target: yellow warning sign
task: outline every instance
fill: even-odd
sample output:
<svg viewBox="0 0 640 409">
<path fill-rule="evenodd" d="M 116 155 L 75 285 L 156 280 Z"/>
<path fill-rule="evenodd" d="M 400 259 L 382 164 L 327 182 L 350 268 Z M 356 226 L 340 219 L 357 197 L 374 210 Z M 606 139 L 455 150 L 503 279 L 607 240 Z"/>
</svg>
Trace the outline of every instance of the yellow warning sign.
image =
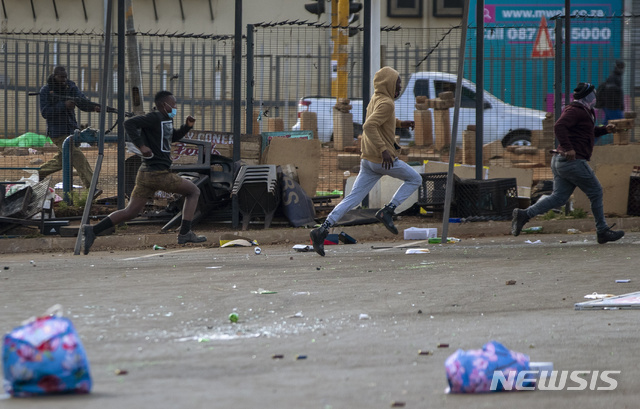
<svg viewBox="0 0 640 409">
<path fill-rule="evenodd" d="M 553 58 L 555 55 L 553 45 L 551 41 L 550 35 L 545 17 L 543 15 L 541 21 L 539 28 L 536 38 L 534 42 L 531 58 Z"/>
</svg>

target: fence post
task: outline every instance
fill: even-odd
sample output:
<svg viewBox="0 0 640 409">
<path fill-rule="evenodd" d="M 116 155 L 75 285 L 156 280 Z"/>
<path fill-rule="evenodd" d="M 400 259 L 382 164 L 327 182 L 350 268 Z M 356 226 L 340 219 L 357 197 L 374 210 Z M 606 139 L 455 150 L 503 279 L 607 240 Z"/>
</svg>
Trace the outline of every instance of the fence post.
<svg viewBox="0 0 640 409">
<path fill-rule="evenodd" d="M 251 23 L 247 25 L 246 42 L 246 88 L 245 129 L 246 134 L 251 135 L 253 134 L 253 101 L 254 69 L 254 27 Z"/>
</svg>

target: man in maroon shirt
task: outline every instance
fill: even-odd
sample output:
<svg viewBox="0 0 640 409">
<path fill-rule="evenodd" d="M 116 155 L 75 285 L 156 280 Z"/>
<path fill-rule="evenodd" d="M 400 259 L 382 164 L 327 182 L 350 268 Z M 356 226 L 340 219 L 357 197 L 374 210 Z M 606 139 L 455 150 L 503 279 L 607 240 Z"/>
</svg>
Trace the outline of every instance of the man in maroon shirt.
<svg viewBox="0 0 640 409">
<path fill-rule="evenodd" d="M 519 235 L 523 227 L 532 217 L 545 213 L 566 203 L 577 186 L 590 198 L 591 209 L 595 219 L 598 243 L 602 244 L 618 240 L 624 236 L 624 231 L 614 231 L 606 222 L 603 210 L 603 190 L 588 162 L 591 157 L 596 137 L 615 131 L 615 125 L 595 126 L 595 114 L 594 107 L 596 100 L 595 87 L 588 83 L 579 83 L 574 90 L 574 101 L 564 109 L 562 114 L 555 124 L 554 130 L 558 145 L 551 162 L 551 167 L 554 177 L 553 191 L 550 196 L 525 209 L 514 209 L 513 213 L 511 233 L 515 236 Z"/>
</svg>

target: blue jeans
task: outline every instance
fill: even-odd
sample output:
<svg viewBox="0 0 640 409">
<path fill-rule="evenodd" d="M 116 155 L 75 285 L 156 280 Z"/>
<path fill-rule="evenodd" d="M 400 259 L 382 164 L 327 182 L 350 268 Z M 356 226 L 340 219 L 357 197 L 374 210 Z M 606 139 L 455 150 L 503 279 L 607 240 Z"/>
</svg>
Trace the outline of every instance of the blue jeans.
<svg viewBox="0 0 640 409">
<path fill-rule="evenodd" d="M 543 214 L 554 208 L 558 208 L 566 203 L 577 186 L 585 193 L 591 202 L 591 210 L 594 216 L 596 224 L 596 229 L 598 233 L 605 232 L 608 228 L 604 215 L 603 208 L 603 193 L 602 188 L 593 171 L 586 160 L 580 159 L 569 161 L 565 158 L 559 155 L 554 155 L 551 162 L 551 167 L 554 177 L 553 191 L 550 196 L 539 201 L 534 205 L 526 209 L 527 214 L 530 218 L 540 214 Z"/>
<path fill-rule="evenodd" d="M 402 203 L 422 184 L 422 176 L 407 164 L 401 160 L 396 158 L 391 169 L 384 169 L 381 164 L 374 163 L 365 159 L 361 159 L 360 170 L 351 191 L 333 210 L 327 217 L 327 221 L 332 225 L 338 222 L 344 215 L 348 211 L 360 204 L 382 176 L 386 175 L 405 181 L 395 193 L 390 203 L 397 206 Z"/>
</svg>

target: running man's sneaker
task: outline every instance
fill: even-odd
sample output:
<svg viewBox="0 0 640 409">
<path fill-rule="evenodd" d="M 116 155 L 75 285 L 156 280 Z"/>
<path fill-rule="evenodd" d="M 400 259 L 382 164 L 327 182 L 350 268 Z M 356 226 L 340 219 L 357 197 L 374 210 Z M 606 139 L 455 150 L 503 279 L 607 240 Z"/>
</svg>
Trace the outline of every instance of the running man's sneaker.
<svg viewBox="0 0 640 409">
<path fill-rule="evenodd" d="M 196 235 L 193 231 L 189 231 L 188 233 L 184 234 L 179 234 L 178 237 L 178 244 L 185 244 L 190 242 L 193 243 L 201 243 L 206 241 L 208 239 L 204 236 L 200 236 Z"/>
<path fill-rule="evenodd" d="M 324 242 L 329 233 L 328 230 L 322 227 L 318 227 L 320 228 L 315 229 L 310 232 L 310 236 L 313 246 L 314 250 L 321 256 L 325 257 L 324 246 Z"/>
<path fill-rule="evenodd" d="M 375 214 L 375 218 L 382 222 L 390 233 L 398 235 L 398 231 L 393 222 L 393 218 L 394 210 L 390 208 L 387 204 L 385 207 L 381 209 Z"/>
<path fill-rule="evenodd" d="M 518 236 L 521 232 L 523 227 L 530 219 L 527 214 L 526 210 L 519 209 L 515 208 L 512 213 L 512 219 L 511 234 L 514 236 Z"/>
<path fill-rule="evenodd" d="M 597 233 L 597 240 L 599 244 L 604 244 L 610 242 L 616 241 L 622 238 L 625 234 L 623 230 L 615 231 L 611 229 L 615 226 L 615 222 L 612 226 L 608 227 L 605 231 Z"/>
</svg>

